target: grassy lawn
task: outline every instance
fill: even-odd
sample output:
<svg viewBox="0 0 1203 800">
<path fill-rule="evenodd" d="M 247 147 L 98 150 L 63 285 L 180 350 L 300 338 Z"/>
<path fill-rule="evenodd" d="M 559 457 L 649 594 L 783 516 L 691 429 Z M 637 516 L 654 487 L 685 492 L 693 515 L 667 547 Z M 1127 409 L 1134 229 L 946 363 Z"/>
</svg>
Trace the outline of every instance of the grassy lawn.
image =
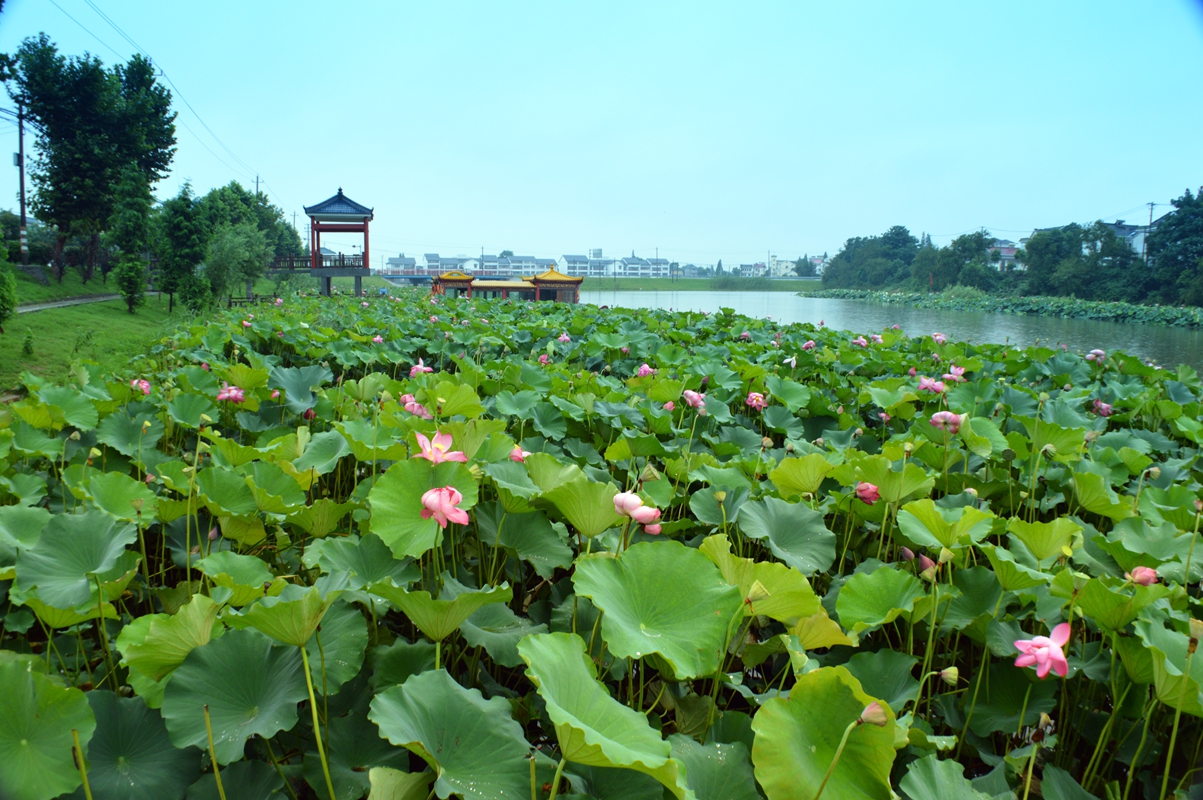
<svg viewBox="0 0 1203 800">
<path fill-rule="evenodd" d="M 123 368 L 130 357 L 142 350 L 182 317 L 178 311 L 170 317 L 167 313 L 167 297 L 148 297 L 146 304 L 131 316 L 121 301 L 110 301 L 22 314 L 10 319 L 0 340 L 0 391 L 18 386 L 21 373 L 26 371 L 64 383 L 71 361 L 79 359 L 90 359 L 99 363 L 104 371 L 111 372 Z M 28 331 L 33 336 L 33 355 L 25 355 L 21 350 Z"/>
<path fill-rule="evenodd" d="M 600 279 L 587 278 L 582 285 L 582 291 L 598 290 L 603 291 L 617 290 L 628 291 L 740 291 L 738 284 L 715 288 L 709 278 L 671 280 L 666 278 L 650 279 L 614 278 Z M 797 292 L 817 288 L 821 285 L 819 279 L 783 279 L 763 281 L 755 279 L 749 279 L 746 291 L 770 291 Z"/>
<path fill-rule="evenodd" d="M 61 284 L 48 270 L 49 285 L 43 285 L 16 267 L 9 267 L 17 281 L 18 303 L 22 305 L 47 302 L 81 296 L 111 294 L 119 292 L 114 281 L 110 281 L 107 285 L 101 280 L 98 269 L 94 278 L 84 284 L 78 271 L 72 268 L 68 269 Z"/>
</svg>

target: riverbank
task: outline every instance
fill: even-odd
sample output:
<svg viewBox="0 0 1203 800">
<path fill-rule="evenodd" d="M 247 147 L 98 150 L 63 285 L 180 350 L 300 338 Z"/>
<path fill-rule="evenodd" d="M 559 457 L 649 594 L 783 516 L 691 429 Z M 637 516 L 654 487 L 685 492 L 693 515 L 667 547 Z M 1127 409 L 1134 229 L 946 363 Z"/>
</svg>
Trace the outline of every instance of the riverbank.
<svg viewBox="0 0 1203 800">
<path fill-rule="evenodd" d="M 822 284 L 816 279 L 791 279 L 737 278 L 733 276 L 724 279 L 713 279 L 703 278 L 674 280 L 666 278 L 586 278 L 581 285 L 581 291 L 703 291 L 804 292 Z"/>
<path fill-rule="evenodd" d="M 1087 301 L 1069 297 L 1032 296 L 1028 297 L 1000 296 L 984 294 L 967 295 L 839 289 L 798 292 L 800 296 L 819 299 L 861 300 L 890 305 L 903 305 L 936 310 L 1050 316 L 1059 318 L 1161 325 L 1199 329 L 1203 327 L 1203 308 L 1182 306 L 1143 305 L 1121 302 Z"/>
</svg>

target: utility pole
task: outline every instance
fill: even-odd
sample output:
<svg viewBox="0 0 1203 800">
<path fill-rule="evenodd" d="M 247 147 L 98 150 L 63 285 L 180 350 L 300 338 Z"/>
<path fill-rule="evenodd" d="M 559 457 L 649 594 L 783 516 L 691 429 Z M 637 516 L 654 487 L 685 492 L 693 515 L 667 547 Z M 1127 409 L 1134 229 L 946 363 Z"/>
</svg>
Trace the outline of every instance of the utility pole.
<svg viewBox="0 0 1203 800">
<path fill-rule="evenodd" d="M 24 118 L 23 105 L 18 104 L 18 120 L 19 148 L 17 157 L 20 174 L 20 223 L 19 240 L 23 267 L 28 267 L 27 222 L 26 211 L 26 195 L 24 157 L 23 124 Z"/>
<path fill-rule="evenodd" d="M 294 211 L 292 215 L 293 217 L 293 222 L 294 232 L 296 229 L 296 221 L 297 213 Z"/>
<path fill-rule="evenodd" d="M 1146 231 L 1145 235 L 1142 239 L 1143 258 L 1145 262 L 1146 268 L 1148 265 L 1148 258 L 1147 239 L 1151 231 L 1153 220 L 1155 202 L 1149 202 L 1148 205 L 1150 210 L 1149 215 L 1149 225 Z"/>
<path fill-rule="evenodd" d="M 256 198 L 258 198 L 259 192 L 259 177 L 260 176 L 256 175 L 256 179 L 255 192 Z"/>
</svg>

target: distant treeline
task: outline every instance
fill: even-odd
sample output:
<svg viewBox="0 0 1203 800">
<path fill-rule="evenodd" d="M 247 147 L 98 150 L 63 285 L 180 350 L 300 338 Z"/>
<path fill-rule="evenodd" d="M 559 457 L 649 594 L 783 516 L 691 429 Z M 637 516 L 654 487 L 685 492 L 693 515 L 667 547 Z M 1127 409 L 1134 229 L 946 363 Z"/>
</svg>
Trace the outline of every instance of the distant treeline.
<svg viewBox="0 0 1203 800">
<path fill-rule="evenodd" d="M 958 284 L 997 294 L 1072 297 L 1095 301 L 1203 305 L 1203 196 L 1188 191 L 1173 202 L 1175 210 L 1163 218 L 1145 240 L 1149 264 L 1103 222 L 1081 225 L 1076 223 L 1035 233 L 1016 254 L 1019 269 L 999 269 L 1000 255 L 993 247 L 994 237 L 985 230 L 957 237 L 945 247 L 934 247 L 928 235 L 917 239 L 904 226 L 894 226 L 881 235 L 850 238 L 822 274 L 824 289 L 846 289 L 939 291 Z"/>
</svg>

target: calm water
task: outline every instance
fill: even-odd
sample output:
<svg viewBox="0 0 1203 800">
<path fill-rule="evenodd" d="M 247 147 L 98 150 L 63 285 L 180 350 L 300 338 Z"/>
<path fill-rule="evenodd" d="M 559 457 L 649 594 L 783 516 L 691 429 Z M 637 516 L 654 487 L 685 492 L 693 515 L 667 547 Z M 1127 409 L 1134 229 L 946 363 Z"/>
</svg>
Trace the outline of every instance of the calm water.
<svg viewBox="0 0 1203 800">
<path fill-rule="evenodd" d="M 721 307 L 733 308 L 739 314 L 791 322 L 825 322 L 828 328 L 869 334 L 897 324 L 913 336 L 939 331 L 953 339 L 1027 346 L 1039 343 L 1055 347 L 1064 342 L 1073 352 L 1093 349 L 1122 350 L 1170 367 L 1185 363 L 1203 370 L 1203 331 L 1175 327 L 976 312 L 941 311 L 859 301 L 800 297 L 788 292 L 620 291 L 582 291 L 581 302 L 632 308 L 658 308 L 715 312 Z"/>
</svg>

